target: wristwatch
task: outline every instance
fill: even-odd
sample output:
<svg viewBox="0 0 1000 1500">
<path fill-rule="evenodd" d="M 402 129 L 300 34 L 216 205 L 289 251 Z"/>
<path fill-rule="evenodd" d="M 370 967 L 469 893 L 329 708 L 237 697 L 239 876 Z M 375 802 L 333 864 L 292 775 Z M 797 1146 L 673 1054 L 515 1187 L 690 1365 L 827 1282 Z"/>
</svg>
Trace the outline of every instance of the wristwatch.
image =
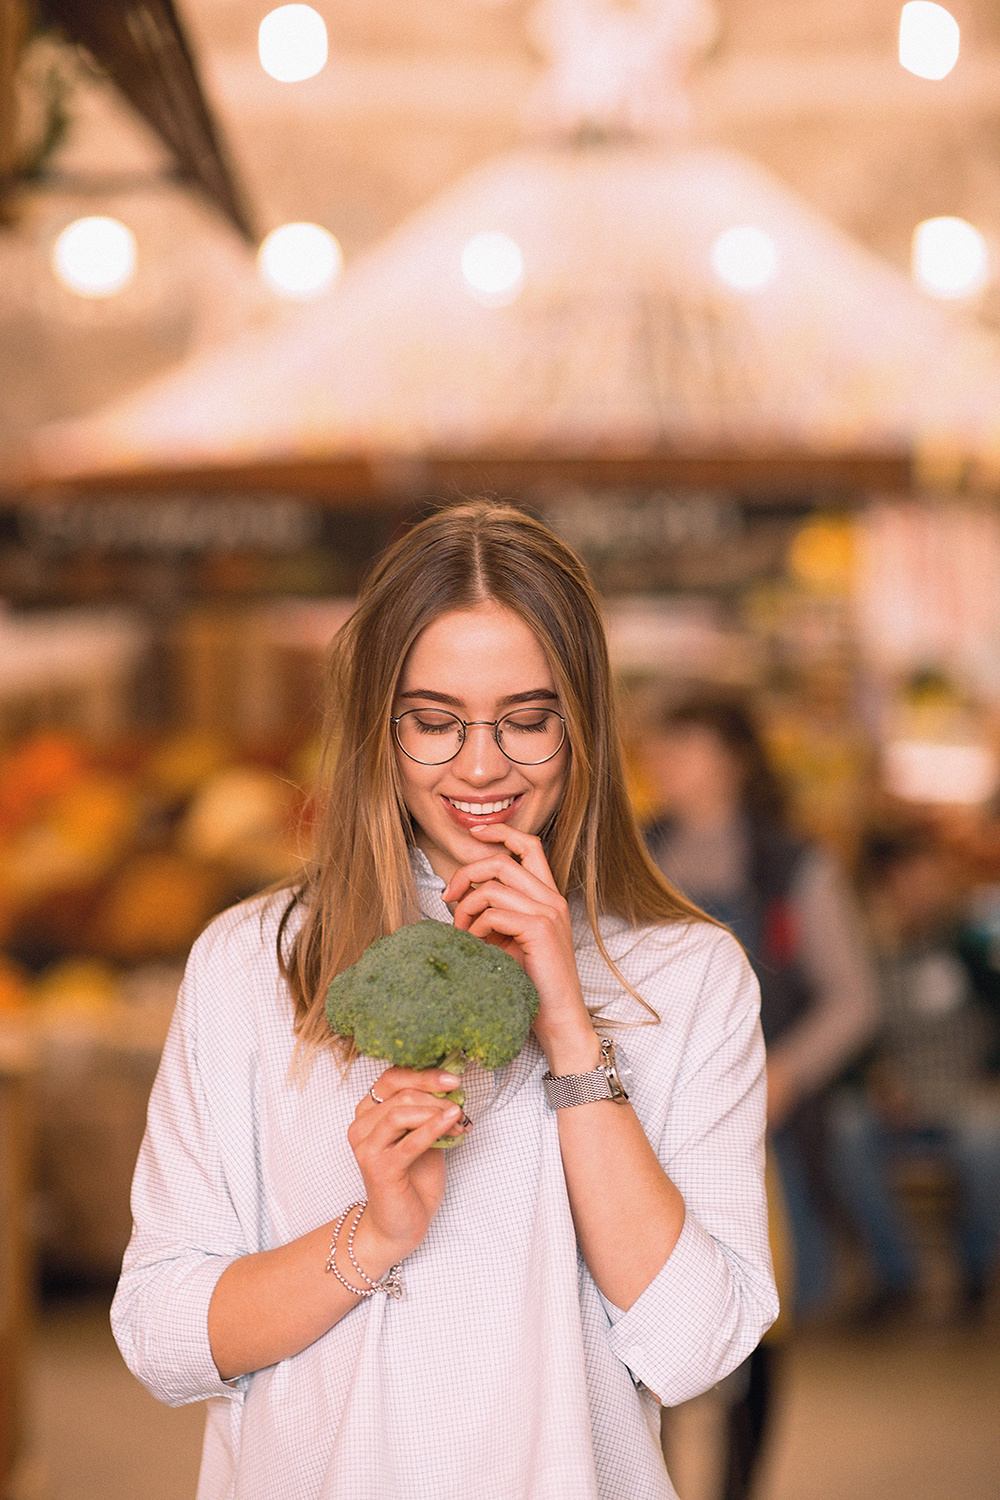
<svg viewBox="0 0 1000 1500">
<path fill-rule="evenodd" d="M 627 1090 L 632 1081 L 632 1073 L 623 1053 L 610 1039 L 601 1038 L 602 1061 L 595 1070 L 582 1074 L 554 1076 L 547 1070 L 542 1080 L 549 1105 L 555 1109 L 586 1103 L 608 1100 L 618 1103 L 625 1103 L 629 1097 Z"/>
</svg>

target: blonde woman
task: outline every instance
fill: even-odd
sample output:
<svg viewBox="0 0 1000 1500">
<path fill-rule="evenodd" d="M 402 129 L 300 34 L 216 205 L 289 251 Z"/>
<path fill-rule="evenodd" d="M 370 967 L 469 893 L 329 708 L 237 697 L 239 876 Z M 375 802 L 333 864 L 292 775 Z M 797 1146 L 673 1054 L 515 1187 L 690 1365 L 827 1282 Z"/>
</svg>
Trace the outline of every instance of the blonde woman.
<svg viewBox="0 0 1000 1500">
<path fill-rule="evenodd" d="M 677 1403 L 712 1385 L 745 1358 L 776 1314 L 763 1185 L 764 1062 L 756 984 L 736 942 L 669 887 L 646 855 L 625 795 L 605 644 L 595 596 L 579 561 L 545 528 L 513 507 L 479 501 L 442 510 L 415 526 L 379 561 L 333 650 L 329 697 L 329 765 L 322 781 L 314 863 L 296 890 L 260 898 L 217 918 L 194 948 L 152 1099 L 132 1197 L 135 1227 L 112 1312 L 116 1336 L 130 1367 L 160 1400 L 209 1402 L 199 1500 L 442 1500 L 667 1500 L 674 1495 L 658 1443 L 658 1402 Z M 533 1033 L 518 1058 L 496 1074 L 469 1066 L 464 1113 L 439 1095 L 456 1081 L 437 1069 L 416 1073 L 356 1055 L 351 1038 L 330 1036 L 323 1011 L 327 984 L 378 936 L 430 916 L 506 948 L 528 971 L 541 997 Z M 466 1138 L 450 1153 L 429 1148 L 446 1131 Z"/>
</svg>

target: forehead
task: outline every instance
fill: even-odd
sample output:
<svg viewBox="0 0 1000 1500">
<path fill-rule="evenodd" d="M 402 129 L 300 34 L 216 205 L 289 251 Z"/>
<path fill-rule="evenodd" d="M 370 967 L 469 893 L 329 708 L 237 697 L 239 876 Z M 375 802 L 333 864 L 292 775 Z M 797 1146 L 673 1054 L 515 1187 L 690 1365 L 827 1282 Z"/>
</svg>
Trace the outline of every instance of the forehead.
<svg viewBox="0 0 1000 1500">
<path fill-rule="evenodd" d="M 474 609 L 448 612 L 440 616 L 422 631 L 405 659 L 399 682 L 400 692 L 428 689 L 467 701 L 477 697 L 497 698 L 534 689 L 553 690 L 552 674 L 544 651 L 534 632 L 517 614 L 490 603 Z"/>
</svg>

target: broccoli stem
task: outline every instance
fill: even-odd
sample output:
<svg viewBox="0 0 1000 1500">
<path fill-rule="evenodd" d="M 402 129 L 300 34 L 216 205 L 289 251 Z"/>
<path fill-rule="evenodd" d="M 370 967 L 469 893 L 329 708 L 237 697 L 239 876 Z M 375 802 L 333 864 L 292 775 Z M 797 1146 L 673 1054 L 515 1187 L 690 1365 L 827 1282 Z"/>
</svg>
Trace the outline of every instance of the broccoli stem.
<svg viewBox="0 0 1000 1500">
<path fill-rule="evenodd" d="M 444 1071 L 461 1075 L 467 1067 L 468 1059 L 463 1050 L 456 1050 L 443 1059 L 438 1066 Z M 436 1097 L 448 1098 L 460 1106 L 464 1105 L 465 1096 L 463 1088 L 459 1087 L 449 1092 L 435 1092 Z M 446 1149 L 460 1142 L 465 1137 L 459 1136 L 443 1136 L 432 1143 L 435 1148 Z"/>
</svg>

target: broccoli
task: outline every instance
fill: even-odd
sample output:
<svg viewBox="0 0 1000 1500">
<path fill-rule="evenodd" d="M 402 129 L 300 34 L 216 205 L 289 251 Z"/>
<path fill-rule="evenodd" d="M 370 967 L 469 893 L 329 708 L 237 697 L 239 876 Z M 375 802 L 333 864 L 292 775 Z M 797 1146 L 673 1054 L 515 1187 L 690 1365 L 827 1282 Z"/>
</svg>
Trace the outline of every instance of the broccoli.
<svg viewBox="0 0 1000 1500">
<path fill-rule="evenodd" d="M 502 950 L 445 922 L 427 918 L 374 941 L 355 964 L 334 977 L 325 1000 L 326 1017 L 334 1033 L 352 1037 L 361 1054 L 400 1066 L 422 1069 L 437 1066 L 460 1074 L 471 1057 L 490 1070 L 503 1067 L 521 1051 L 538 1009 L 538 990 L 518 963 Z M 434 1145 L 451 1146 L 463 1137 L 442 1137 Z M 447 1096 L 462 1105 L 464 1092 L 458 1088 Z"/>
</svg>

